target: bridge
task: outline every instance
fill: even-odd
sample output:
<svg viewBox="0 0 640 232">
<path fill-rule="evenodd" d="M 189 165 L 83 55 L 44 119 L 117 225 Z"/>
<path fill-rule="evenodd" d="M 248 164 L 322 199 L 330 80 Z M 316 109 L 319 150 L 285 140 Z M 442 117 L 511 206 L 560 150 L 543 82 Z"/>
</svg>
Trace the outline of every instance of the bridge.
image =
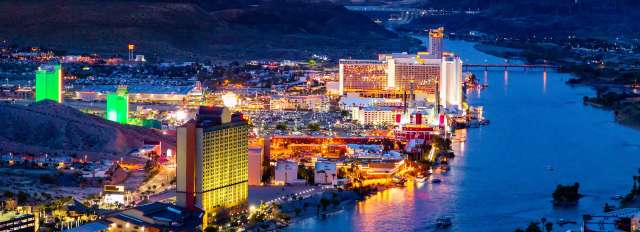
<svg viewBox="0 0 640 232">
<path fill-rule="evenodd" d="M 559 67 L 555 65 L 545 64 L 514 64 L 504 63 L 502 64 L 463 64 L 464 69 L 475 68 L 483 68 L 486 70 L 489 68 L 503 68 L 506 70 L 510 68 L 522 68 L 526 70 L 529 69 L 544 69 L 545 71 L 548 69 L 555 69 Z"/>
<path fill-rule="evenodd" d="M 367 13 L 385 13 L 390 14 L 388 19 L 385 20 L 385 24 L 394 24 L 398 25 L 407 24 L 416 19 L 424 16 L 428 14 L 428 11 L 426 10 L 414 8 L 399 8 L 379 6 L 345 6 L 346 10 Z"/>
</svg>

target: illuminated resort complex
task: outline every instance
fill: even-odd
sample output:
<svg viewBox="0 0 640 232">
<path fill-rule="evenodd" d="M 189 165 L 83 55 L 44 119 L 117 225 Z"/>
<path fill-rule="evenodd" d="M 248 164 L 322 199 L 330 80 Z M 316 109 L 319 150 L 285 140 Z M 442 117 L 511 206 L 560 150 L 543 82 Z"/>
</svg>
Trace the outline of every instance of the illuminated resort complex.
<svg viewBox="0 0 640 232">
<path fill-rule="evenodd" d="M 63 80 L 61 66 L 58 64 L 54 65 L 43 65 L 39 67 L 36 71 L 36 86 L 35 101 L 38 102 L 44 100 L 51 100 L 60 103 L 62 102 L 63 96 L 62 98 Z"/>
<path fill-rule="evenodd" d="M 340 88 L 340 94 L 357 93 L 363 97 L 386 98 L 403 98 L 409 91 L 413 91 L 412 97 L 419 101 L 435 102 L 439 100 L 439 104 L 447 108 L 460 108 L 462 104 L 462 61 L 458 56 L 442 51 L 443 37 L 443 27 L 429 31 L 429 51 L 415 54 L 400 53 L 380 54 L 377 60 L 362 60 L 342 59 L 339 64 Z M 439 94 L 439 99 L 434 97 Z"/>
<path fill-rule="evenodd" d="M 241 114 L 232 114 L 227 107 L 201 107 L 198 112 L 197 118 L 188 122 L 183 126 L 177 129 L 177 204 L 191 210 L 198 208 L 206 211 L 202 221 L 205 229 L 210 217 L 222 208 L 229 208 L 245 204 L 248 196 L 248 136 L 249 126 L 247 122 L 243 120 Z"/>
<path fill-rule="evenodd" d="M 127 87 L 125 86 L 119 86 L 115 93 L 109 93 L 106 98 L 107 101 L 106 106 L 107 107 L 106 112 L 106 118 L 111 121 L 117 122 L 125 125 L 128 121 L 129 107 L 129 101 Z"/>
</svg>

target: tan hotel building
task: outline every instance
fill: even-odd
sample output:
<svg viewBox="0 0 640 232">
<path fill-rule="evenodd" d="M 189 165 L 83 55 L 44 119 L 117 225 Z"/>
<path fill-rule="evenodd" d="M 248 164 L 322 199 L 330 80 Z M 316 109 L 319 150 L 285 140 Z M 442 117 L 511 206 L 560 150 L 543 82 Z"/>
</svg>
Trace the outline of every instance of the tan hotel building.
<svg viewBox="0 0 640 232">
<path fill-rule="evenodd" d="M 440 104 L 446 106 L 461 106 L 462 100 L 462 62 L 460 58 L 450 53 L 444 53 L 442 58 L 438 59 L 433 58 L 427 53 L 410 54 L 403 53 L 399 54 L 380 54 L 378 60 L 353 60 L 343 59 L 339 61 L 340 94 L 357 93 L 364 97 L 379 98 L 402 98 L 403 94 L 411 92 L 411 82 L 414 86 L 414 90 L 417 99 L 425 99 L 431 102 L 435 101 L 436 86 L 439 92 Z"/>
<path fill-rule="evenodd" d="M 410 92 L 412 83 L 416 99 L 425 99 L 431 102 L 435 101 L 436 88 L 438 91 L 441 105 L 448 106 L 460 106 L 462 102 L 462 62 L 460 58 L 451 53 L 443 52 L 443 46 L 444 28 L 439 28 L 429 31 L 429 52 L 419 52 L 415 54 L 400 53 L 386 54 L 380 54 L 377 60 L 363 60 L 343 59 L 339 60 L 339 92 L 342 96 L 347 93 L 357 93 L 364 97 L 377 98 L 402 98 L 404 94 Z"/>
<path fill-rule="evenodd" d="M 177 130 L 177 205 L 193 210 L 197 207 L 205 212 L 202 228 L 206 228 L 208 222 L 215 212 L 222 208 L 230 208 L 245 204 L 248 196 L 248 136 L 249 126 L 240 114 L 232 114 L 227 107 L 200 107 L 196 120 L 191 120 Z"/>
</svg>

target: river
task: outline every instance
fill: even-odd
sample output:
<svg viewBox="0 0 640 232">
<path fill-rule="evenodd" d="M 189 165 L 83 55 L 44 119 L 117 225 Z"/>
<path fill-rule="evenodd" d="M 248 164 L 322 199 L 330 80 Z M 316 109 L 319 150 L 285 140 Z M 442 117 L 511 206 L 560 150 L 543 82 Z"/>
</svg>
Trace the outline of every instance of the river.
<svg viewBox="0 0 640 232">
<path fill-rule="evenodd" d="M 582 96 L 594 96 L 594 91 L 588 87 L 574 87 L 564 84 L 570 75 L 551 71 L 514 69 L 507 72 L 501 69 L 485 70 L 472 70 L 481 81 L 486 81 L 490 87 L 480 92 L 467 93 L 468 102 L 472 105 L 484 106 L 485 117 L 492 122 L 486 127 L 457 131 L 460 141 L 453 143 L 457 156 L 451 164 L 451 171 L 440 177 L 442 184 L 410 184 L 406 187 L 389 189 L 378 193 L 336 215 L 325 218 L 310 218 L 299 220 L 288 227 L 287 231 L 436 231 L 434 220 L 441 216 L 452 216 L 453 226 L 448 231 L 511 231 L 543 217 L 554 222 L 561 219 L 578 221 L 578 225 L 554 226 L 554 230 L 562 231 L 578 229 L 582 214 L 602 212 L 604 203 L 616 203 L 610 198 L 617 194 L 624 195 L 631 188 L 633 175 L 637 173 L 640 166 L 640 132 L 615 123 L 611 112 L 583 105 Z M 586 195 L 575 208 L 554 208 L 551 203 L 551 195 L 557 184 L 569 184 L 580 182 L 580 192 Z M 461 41 L 446 41 L 445 48 L 461 56 L 465 63 L 501 63 L 505 60 L 476 51 L 472 43 Z"/>
</svg>

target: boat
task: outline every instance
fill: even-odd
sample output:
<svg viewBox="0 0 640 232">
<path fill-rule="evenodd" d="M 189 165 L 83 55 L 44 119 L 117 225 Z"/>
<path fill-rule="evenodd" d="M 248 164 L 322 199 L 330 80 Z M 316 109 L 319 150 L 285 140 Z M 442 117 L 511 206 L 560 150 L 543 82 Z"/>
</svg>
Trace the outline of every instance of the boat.
<svg viewBox="0 0 640 232">
<path fill-rule="evenodd" d="M 416 175 L 415 181 L 419 183 L 421 183 L 425 182 L 426 178 L 422 175 L 421 174 L 417 176 Z"/>
<path fill-rule="evenodd" d="M 450 217 L 440 217 L 436 219 L 436 226 L 439 228 L 444 228 L 448 227 L 452 225 L 452 222 Z"/>
<path fill-rule="evenodd" d="M 555 169 L 550 165 L 548 165 L 547 168 L 547 170 L 552 171 Z"/>
<path fill-rule="evenodd" d="M 402 177 L 398 176 L 393 176 L 392 178 L 392 182 L 396 184 L 398 186 L 404 186 L 404 184 L 406 181 L 406 179 Z"/>
<path fill-rule="evenodd" d="M 432 179 L 431 182 L 434 183 L 441 183 L 441 180 L 436 178 L 437 179 Z"/>
<path fill-rule="evenodd" d="M 577 224 L 577 222 L 575 221 L 570 220 L 566 220 L 563 218 L 562 218 L 558 220 L 557 224 L 563 226 L 561 225 L 570 224 Z"/>
<path fill-rule="evenodd" d="M 481 124 L 478 120 L 472 119 L 474 120 L 472 120 L 468 123 L 468 127 L 471 128 L 479 128 Z"/>
<path fill-rule="evenodd" d="M 450 168 L 447 162 L 444 162 L 440 164 L 439 167 L 442 172 L 447 172 L 451 169 Z"/>
<path fill-rule="evenodd" d="M 611 198 L 614 200 L 619 200 L 623 198 L 623 196 L 619 195 L 615 195 L 615 196 Z"/>
</svg>

